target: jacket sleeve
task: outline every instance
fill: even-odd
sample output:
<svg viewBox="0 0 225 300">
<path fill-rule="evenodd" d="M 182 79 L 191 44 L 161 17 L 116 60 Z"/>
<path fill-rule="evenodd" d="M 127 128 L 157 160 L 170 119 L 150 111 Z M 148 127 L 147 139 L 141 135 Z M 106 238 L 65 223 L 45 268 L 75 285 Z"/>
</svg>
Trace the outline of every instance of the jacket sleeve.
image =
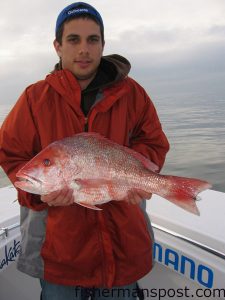
<svg viewBox="0 0 225 300">
<path fill-rule="evenodd" d="M 160 171 L 164 163 L 166 155 L 169 149 L 169 144 L 166 136 L 162 129 L 161 123 L 160 122 L 154 105 L 143 89 L 136 95 L 138 101 L 136 105 L 139 107 L 136 111 L 137 111 L 137 116 L 135 124 L 130 139 L 130 147 L 143 155 L 148 158 L 158 166 Z"/>
<path fill-rule="evenodd" d="M 28 97 L 28 92 L 26 89 L 6 118 L 1 127 L 0 132 L 0 165 L 3 169 L 13 184 L 16 180 L 16 174 L 19 169 L 23 166 L 33 157 L 41 150 L 40 145 L 38 133 L 36 129 Z M 18 189 L 18 200 L 21 205 L 26 206 L 34 210 L 41 210 L 46 208 L 46 204 L 41 201 L 39 195 L 36 195 L 25 192 Z"/>
</svg>

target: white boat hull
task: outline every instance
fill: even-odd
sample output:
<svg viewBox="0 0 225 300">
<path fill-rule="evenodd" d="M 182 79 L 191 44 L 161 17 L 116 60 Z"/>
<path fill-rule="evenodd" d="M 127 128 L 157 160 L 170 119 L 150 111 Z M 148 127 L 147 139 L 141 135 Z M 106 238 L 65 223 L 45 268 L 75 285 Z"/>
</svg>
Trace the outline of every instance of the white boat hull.
<svg viewBox="0 0 225 300">
<path fill-rule="evenodd" d="M 190 298 L 197 299 L 225 299 L 225 257 L 224 253 L 225 245 L 225 237 L 224 239 L 225 225 L 224 215 L 225 207 L 225 194 L 213 191 L 206 191 L 203 195 L 203 200 L 199 206 L 201 216 L 197 217 L 185 212 L 157 196 L 150 200 L 147 206 L 147 210 L 152 221 L 155 237 L 154 253 L 155 265 L 152 272 L 138 282 L 145 296 L 145 299 L 186 299 Z M 15 299 L 20 300 L 40 300 L 40 289 L 39 280 L 28 276 L 20 272 L 16 268 L 16 260 L 20 250 L 19 211 L 19 204 L 13 201 L 16 197 L 16 191 L 12 188 L 9 187 L 0 189 L 0 208 L 3 212 L 3 216 L 0 221 L 0 300 L 7 300 Z M 213 221 L 208 217 L 214 214 Z M 210 207 L 212 200 L 215 208 Z"/>
</svg>

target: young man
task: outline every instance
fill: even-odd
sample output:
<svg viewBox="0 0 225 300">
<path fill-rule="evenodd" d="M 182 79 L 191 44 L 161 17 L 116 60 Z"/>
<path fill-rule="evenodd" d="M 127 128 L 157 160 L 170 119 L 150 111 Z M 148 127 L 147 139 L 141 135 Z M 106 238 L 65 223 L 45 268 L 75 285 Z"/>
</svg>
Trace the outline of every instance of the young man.
<svg viewBox="0 0 225 300">
<path fill-rule="evenodd" d="M 164 162 L 169 146 L 160 124 L 154 105 L 142 87 L 128 76 L 130 65 L 126 59 L 118 55 L 102 56 L 104 47 L 104 28 L 102 18 L 95 8 L 85 3 L 80 2 L 71 4 L 60 13 L 57 19 L 54 46 L 59 57 L 59 62 L 52 73 L 43 80 L 28 87 L 21 96 L 2 126 L 0 134 L 0 163 L 12 182 L 15 182 L 17 171 L 41 150 L 53 141 L 85 131 L 97 132 L 120 144 L 130 147 L 150 159 L 161 168 Z M 145 212 L 138 203 L 152 195 L 136 190 L 132 190 L 124 201 L 112 201 L 102 206 L 103 210 L 100 212 L 82 207 L 74 203 L 71 190 L 61 190 L 42 197 L 18 190 L 18 199 L 21 205 L 22 252 L 18 262 L 18 269 L 30 275 L 41 279 L 42 293 L 43 300 L 63 300 L 88 299 L 89 288 L 92 288 L 92 299 L 135 299 L 136 282 L 150 271 L 153 265 L 152 256 L 153 237 L 151 227 Z"/>
</svg>

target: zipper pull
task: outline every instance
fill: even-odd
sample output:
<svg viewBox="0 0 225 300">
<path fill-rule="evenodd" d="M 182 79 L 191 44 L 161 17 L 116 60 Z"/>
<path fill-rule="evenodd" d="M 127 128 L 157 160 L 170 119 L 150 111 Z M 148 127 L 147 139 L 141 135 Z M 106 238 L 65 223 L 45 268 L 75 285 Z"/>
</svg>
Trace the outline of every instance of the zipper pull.
<svg viewBox="0 0 225 300">
<path fill-rule="evenodd" d="M 88 132 L 88 119 L 89 118 L 85 117 L 85 122 L 84 131 L 87 132 Z"/>
</svg>

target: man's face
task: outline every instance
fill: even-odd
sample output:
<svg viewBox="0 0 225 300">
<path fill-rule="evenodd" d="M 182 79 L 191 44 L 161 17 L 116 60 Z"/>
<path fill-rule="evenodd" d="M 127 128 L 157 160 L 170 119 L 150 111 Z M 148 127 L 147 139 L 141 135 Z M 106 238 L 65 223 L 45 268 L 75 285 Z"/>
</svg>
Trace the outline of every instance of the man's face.
<svg viewBox="0 0 225 300">
<path fill-rule="evenodd" d="M 100 27 L 97 23 L 90 19 L 84 18 L 77 18 L 79 19 L 74 19 L 64 24 L 64 27 L 61 46 L 55 39 L 54 46 L 59 57 L 61 57 L 62 64 L 62 68 L 70 70 L 75 76 L 79 80 L 89 80 L 94 78 L 102 56 L 104 46 L 101 38 Z"/>
</svg>

